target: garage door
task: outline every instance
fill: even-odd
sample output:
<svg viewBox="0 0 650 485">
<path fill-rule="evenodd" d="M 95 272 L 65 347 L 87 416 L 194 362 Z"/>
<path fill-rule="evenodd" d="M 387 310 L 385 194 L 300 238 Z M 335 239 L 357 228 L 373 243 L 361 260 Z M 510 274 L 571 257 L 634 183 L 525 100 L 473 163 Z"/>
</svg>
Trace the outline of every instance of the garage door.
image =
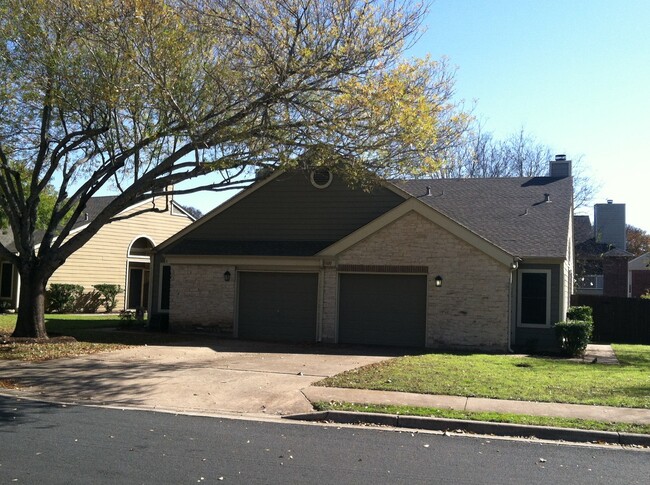
<svg viewBox="0 0 650 485">
<path fill-rule="evenodd" d="M 421 275 L 340 274 L 339 317 L 339 342 L 345 343 L 424 347 L 425 343 L 426 305 L 426 276 Z"/>
<path fill-rule="evenodd" d="M 239 277 L 238 335 L 242 339 L 302 342 L 316 342 L 318 279 L 318 273 L 279 273 L 257 272 L 240 272 Z"/>
</svg>

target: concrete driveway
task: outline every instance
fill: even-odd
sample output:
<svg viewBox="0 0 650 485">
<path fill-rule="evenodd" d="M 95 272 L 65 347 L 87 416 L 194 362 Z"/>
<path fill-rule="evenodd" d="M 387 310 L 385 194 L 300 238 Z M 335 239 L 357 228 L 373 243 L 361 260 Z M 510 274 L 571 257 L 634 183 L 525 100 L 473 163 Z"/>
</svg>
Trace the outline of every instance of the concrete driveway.
<svg viewBox="0 0 650 485">
<path fill-rule="evenodd" d="M 323 347 L 318 345 L 290 345 L 235 341 L 211 341 L 211 346 L 185 345 L 136 347 L 119 351 L 40 363 L 19 363 L 0 360 L 0 375 L 16 382 L 20 388 L 10 394 L 67 402 L 99 404 L 187 412 L 258 414 L 277 415 L 307 412 L 313 409 L 301 390 L 322 378 L 399 355 L 383 349 Z"/>
</svg>

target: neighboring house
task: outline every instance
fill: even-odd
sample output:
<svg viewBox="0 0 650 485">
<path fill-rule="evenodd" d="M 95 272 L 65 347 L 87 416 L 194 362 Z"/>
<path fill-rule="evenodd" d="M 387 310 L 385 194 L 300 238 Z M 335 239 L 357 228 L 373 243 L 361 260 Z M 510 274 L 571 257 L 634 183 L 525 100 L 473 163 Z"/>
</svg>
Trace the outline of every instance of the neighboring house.
<svg viewBox="0 0 650 485">
<path fill-rule="evenodd" d="M 628 268 L 629 285 L 630 291 L 629 296 L 633 298 L 637 298 L 646 293 L 650 293 L 650 253 L 646 253 L 628 262 Z"/>
<path fill-rule="evenodd" d="M 569 302 L 573 270 L 572 177 L 412 180 L 388 182 L 369 192 L 348 187 L 342 179 L 322 169 L 313 171 L 278 172 L 243 191 L 155 249 L 151 327 L 200 328 L 243 339 L 477 349 L 506 351 L 509 347 L 555 349 L 554 323 L 564 319 Z"/>
<path fill-rule="evenodd" d="M 127 219 L 118 220 L 104 226 L 83 246 L 69 257 L 63 265 L 49 278 L 49 283 L 65 283 L 82 285 L 87 292 L 93 290 L 93 285 L 104 283 L 120 285 L 124 291 L 118 296 L 116 309 L 134 309 L 149 306 L 150 254 L 154 247 L 190 224 L 194 219 L 175 202 L 166 203 L 165 197 L 158 197 L 134 205 L 121 212 L 118 216 L 121 217 L 141 211 L 155 205 L 161 212 L 144 212 Z M 0 264 L 0 301 L 5 301 L 13 307 L 17 305 L 20 288 L 20 279 L 12 264 L 3 260 Z M 76 222 L 71 235 L 87 226 L 115 197 L 109 196 L 104 197 L 94 197 L 89 200 L 82 218 Z M 15 250 L 11 234 L 3 234 L 0 240 L 8 249 Z"/>
<path fill-rule="evenodd" d="M 576 282 L 575 289 L 576 294 L 597 295 L 619 297 L 628 297 L 628 261 L 633 255 L 625 250 L 626 242 L 625 204 L 615 204 L 610 200 L 605 204 L 594 204 L 594 227 L 587 215 L 574 215 L 575 267 Z"/>
</svg>

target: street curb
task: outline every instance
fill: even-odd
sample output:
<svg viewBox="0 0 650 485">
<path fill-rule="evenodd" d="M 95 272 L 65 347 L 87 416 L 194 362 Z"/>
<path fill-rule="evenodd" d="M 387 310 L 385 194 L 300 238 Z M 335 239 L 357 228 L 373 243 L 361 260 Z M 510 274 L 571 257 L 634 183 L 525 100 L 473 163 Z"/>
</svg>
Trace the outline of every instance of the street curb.
<svg viewBox="0 0 650 485">
<path fill-rule="evenodd" d="M 282 416 L 286 419 L 308 421 L 325 421 L 346 424 L 369 424 L 411 429 L 420 429 L 432 431 L 462 431 L 477 434 L 503 436 L 535 438 L 549 440 L 588 443 L 607 443 L 634 446 L 641 446 L 650 447 L 650 435 L 642 434 L 587 430 L 529 425 L 438 418 L 430 417 L 408 416 L 378 413 L 365 413 L 342 411 L 323 411 L 311 413 Z"/>
</svg>

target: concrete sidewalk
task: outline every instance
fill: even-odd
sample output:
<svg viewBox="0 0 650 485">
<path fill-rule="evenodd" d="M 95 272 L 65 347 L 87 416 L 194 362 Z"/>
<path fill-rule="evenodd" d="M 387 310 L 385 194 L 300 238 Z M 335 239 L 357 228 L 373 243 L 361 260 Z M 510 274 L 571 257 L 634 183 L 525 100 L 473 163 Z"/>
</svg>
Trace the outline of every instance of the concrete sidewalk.
<svg viewBox="0 0 650 485">
<path fill-rule="evenodd" d="M 404 405 L 418 407 L 427 407 L 468 411 L 481 411 L 555 417 L 571 418 L 625 423 L 650 424 L 650 409 L 624 408 L 600 406 L 492 399 L 469 397 L 419 394 L 402 392 L 351 389 L 320 387 L 312 386 L 302 390 L 306 397 L 313 403 L 320 401 L 329 402 L 346 402 L 362 404 L 393 405 Z"/>
</svg>

